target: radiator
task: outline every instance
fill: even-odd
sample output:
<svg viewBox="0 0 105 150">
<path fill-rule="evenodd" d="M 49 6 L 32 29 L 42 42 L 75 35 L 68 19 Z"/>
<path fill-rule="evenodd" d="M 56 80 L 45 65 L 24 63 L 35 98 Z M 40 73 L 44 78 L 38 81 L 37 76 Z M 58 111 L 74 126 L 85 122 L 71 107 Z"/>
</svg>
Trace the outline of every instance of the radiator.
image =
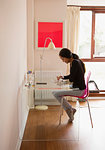
<svg viewBox="0 0 105 150">
<path fill-rule="evenodd" d="M 52 91 L 55 91 L 52 89 L 45 89 L 41 90 L 35 89 L 35 99 L 39 100 L 38 99 L 48 100 L 55 99 L 53 95 L 52 96 Z M 53 83 L 55 79 L 56 81 L 56 77 L 62 75 L 62 71 L 42 71 L 42 80 L 46 81 L 45 82 L 49 80 L 52 82 L 53 80 Z M 38 79 L 36 80 L 40 79 L 40 71 L 36 71 L 35 74 L 35 79 Z"/>
<path fill-rule="evenodd" d="M 35 77 L 36 79 L 40 79 L 41 77 L 41 75 L 42 75 L 42 79 L 47 80 L 51 79 L 49 80 L 55 80 L 56 78 L 56 76 L 62 75 L 62 71 L 42 71 L 42 74 L 40 72 L 41 71 L 35 71 Z"/>
</svg>

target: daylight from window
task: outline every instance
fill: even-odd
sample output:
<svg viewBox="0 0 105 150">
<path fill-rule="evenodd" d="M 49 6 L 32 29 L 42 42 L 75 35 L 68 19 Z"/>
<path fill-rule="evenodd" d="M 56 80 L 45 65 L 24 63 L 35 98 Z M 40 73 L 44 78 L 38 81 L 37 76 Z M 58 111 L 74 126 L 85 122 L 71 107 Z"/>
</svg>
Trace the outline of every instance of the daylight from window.
<svg viewBox="0 0 105 150">
<path fill-rule="evenodd" d="M 95 34 L 94 38 L 95 42 L 95 53 L 94 57 L 105 57 L 105 14 L 97 13 L 95 17 Z"/>
</svg>

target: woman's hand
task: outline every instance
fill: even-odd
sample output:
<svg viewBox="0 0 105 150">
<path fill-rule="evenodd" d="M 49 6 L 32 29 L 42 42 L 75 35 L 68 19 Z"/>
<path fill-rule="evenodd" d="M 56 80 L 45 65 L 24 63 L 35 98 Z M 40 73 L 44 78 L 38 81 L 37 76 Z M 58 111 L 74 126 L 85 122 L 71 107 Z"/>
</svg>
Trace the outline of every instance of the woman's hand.
<svg viewBox="0 0 105 150">
<path fill-rule="evenodd" d="M 61 76 L 57 76 L 57 79 L 58 81 L 64 77 Z"/>
</svg>

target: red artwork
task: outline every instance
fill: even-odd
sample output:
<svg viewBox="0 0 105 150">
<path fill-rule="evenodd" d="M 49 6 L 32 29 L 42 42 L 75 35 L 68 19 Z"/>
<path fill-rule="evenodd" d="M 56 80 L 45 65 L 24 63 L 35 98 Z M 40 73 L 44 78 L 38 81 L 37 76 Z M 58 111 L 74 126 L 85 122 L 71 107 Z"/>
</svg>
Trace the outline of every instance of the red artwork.
<svg viewBox="0 0 105 150">
<path fill-rule="evenodd" d="M 44 47 L 45 40 L 47 37 L 51 38 L 56 48 L 62 48 L 63 46 L 63 23 L 61 22 L 38 22 L 38 47 Z M 46 48 L 48 45 L 50 41 L 51 43 L 50 39 L 48 39 L 45 46 Z"/>
</svg>

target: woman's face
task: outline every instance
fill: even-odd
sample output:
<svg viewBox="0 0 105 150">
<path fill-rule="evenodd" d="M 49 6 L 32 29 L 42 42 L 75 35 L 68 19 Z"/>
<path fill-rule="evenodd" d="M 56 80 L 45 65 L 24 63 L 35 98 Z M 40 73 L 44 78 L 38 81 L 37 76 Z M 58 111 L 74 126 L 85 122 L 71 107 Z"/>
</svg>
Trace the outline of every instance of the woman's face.
<svg viewBox="0 0 105 150">
<path fill-rule="evenodd" d="M 71 58 L 61 57 L 60 55 L 60 59 L 67 64 L 71 62 Z"/>
</svg>

